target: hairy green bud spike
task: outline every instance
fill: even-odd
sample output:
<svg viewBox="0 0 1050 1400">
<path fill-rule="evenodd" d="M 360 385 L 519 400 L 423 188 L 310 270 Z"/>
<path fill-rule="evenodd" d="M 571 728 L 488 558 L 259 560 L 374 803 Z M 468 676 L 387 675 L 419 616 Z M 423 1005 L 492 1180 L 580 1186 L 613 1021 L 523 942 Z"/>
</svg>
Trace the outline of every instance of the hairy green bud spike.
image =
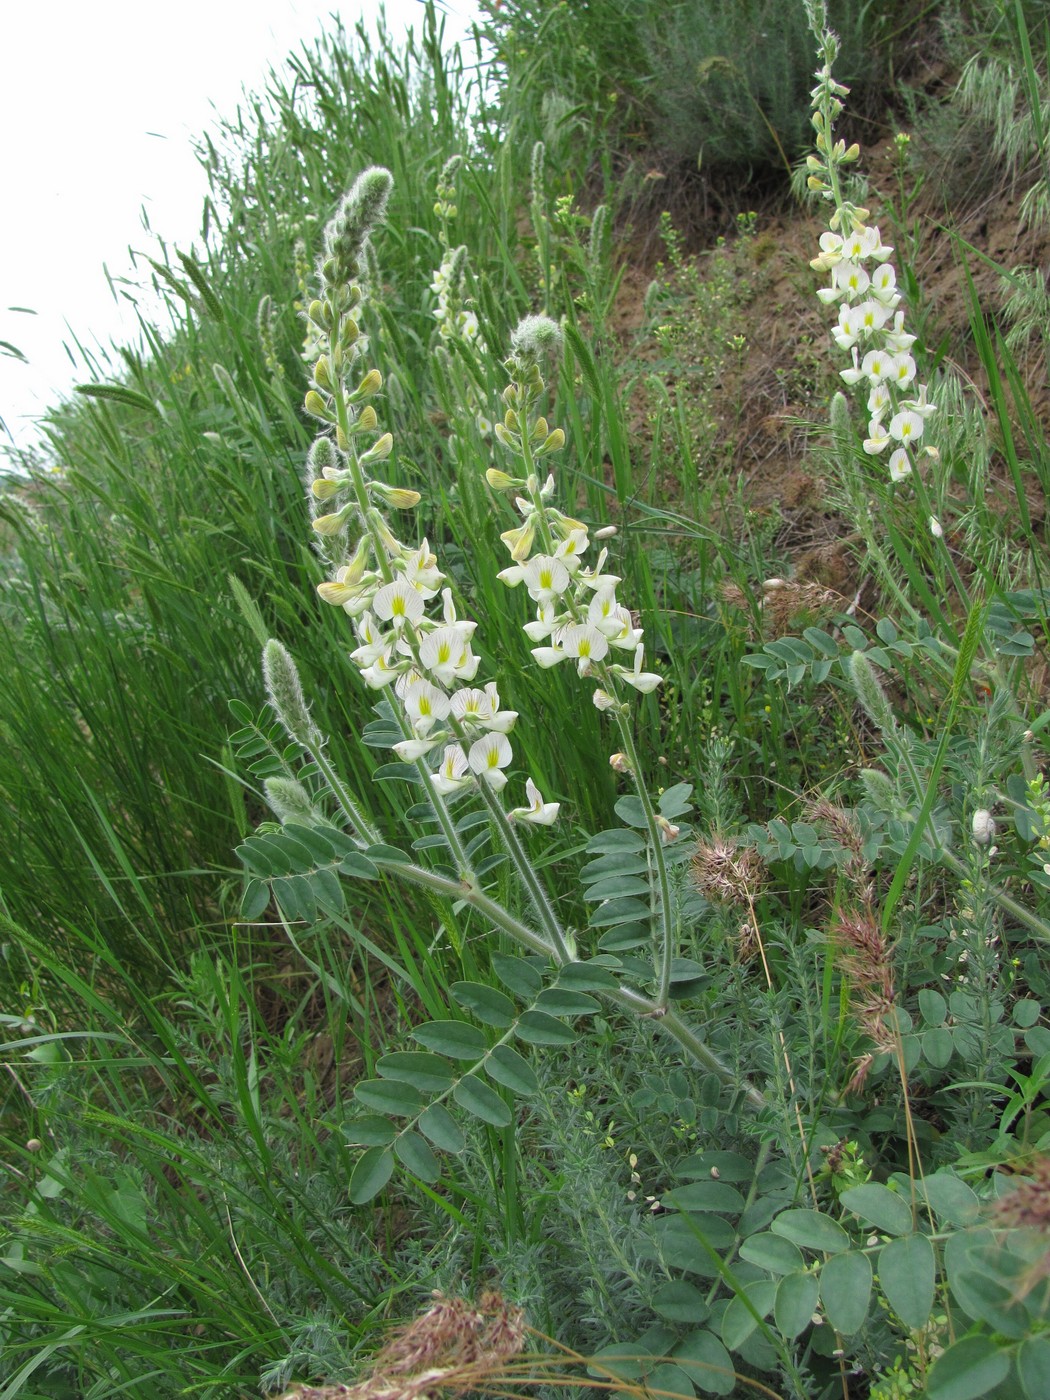
<svg viewBox="0 0 1050 1400">
<path fill-rule="evenodd" d="M 307 825 L 315 825 L 323 821 L 323 817 L 312 801 L 310 795 L 302 784 L 292 779 L 281 777 L 273 777 L 264 780 L 264 788 L 267 802 L 275 814 L 282 823 L 297 822 Z"/>
<path fill-rule="evenodd" d="M 833 431 L 837 436 L 842 437 L 848 441 L 851 433 L 851 425 L 848 402 L 845 396 L 840 392 L 836 392 L 832 398 L 830 406 L 830 423 Z"/>
<path fill-rule="evenodd" d="M 278 640 L 270 638 L 264 647 L 262 657 L 263 677 L 269 700 L 280 721 L 291 739 L 309 750 L 319 746 L 322 736 L 312 721 L 295 662 L 289 652 Z"/>
<path fill-rule="evenodd" d="M 607 205 L 599 205 L 592 218 L 588 248 L 588 258 L 592 271 L 596 271 L 600 266 L 607 250 L 609 231 L 609 211 Z"/>
<path fill-rule="evenodd" d="M 371 167 L 360 175 L 343 200 L 338 212 L 326 228 L 325 235 L 326 258 L 323 269 L 326 280 L 334 286 L 347 284 L 360 273 L 365 246 L 372 230 L 383 218 L 393 183 L 391 173 L 382 167 Z"/>
<path fill-rule="evenodd" d="M 340 464 L 336 448 L 331 439 L 326 436 L 316 438 L 308 453 L 307 464 L 311 476 L 319 476 L 325 468 L 337 468 Z"/>
<path fill-rule="evenodd" d="M 531 160 L 531 186 L 533 198 L 541 198 L 544 192 L 545 145 L 542 141 L 537 141 L 533 148 Z"/>
<path fill-rule="evenodd" d="M 522 365 L 531 367 L 546 358 L 555 359 L 561 356 L 564 337 L 560 326 L 549 317 L 542 315 L 530 315 L 521 320 L 511 335 L 511 353 Z"/>
<path fill-rule="evenodd" d="M 888 700 L 875 674 L 874 668 L 866 655 L 859 651 L 854 651 L 849 662 L 849 675 L 859 702 L 865 712 L 886 740 L 892 740 L 896 734 L 896 723 Z"/>
<path fill-rule="evenodd" d="M 859 776 L 868 801 L 880 812 L 893 813 L 899 805 L 899 799 L 895 786 L 889 776 L 880 769 L 861 769 Z"/>
</svg>

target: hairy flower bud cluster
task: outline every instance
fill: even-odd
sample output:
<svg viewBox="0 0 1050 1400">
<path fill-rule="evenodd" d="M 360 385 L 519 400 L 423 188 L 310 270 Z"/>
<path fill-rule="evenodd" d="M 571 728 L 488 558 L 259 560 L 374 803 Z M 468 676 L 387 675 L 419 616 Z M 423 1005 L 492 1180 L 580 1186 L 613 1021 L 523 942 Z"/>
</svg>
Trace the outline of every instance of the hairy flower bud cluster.
<svg viewBox="0 0 1050 1400">
<path fill-rule="evenodd" d="M 846 384 L 867 391 L 868 428 L 863 450 L 874 457 L 889 449 L 888 468 L 891 481 L 899 483 L 912 473 L 927 419 L 936 409 L 927 399 L 927 386 L 916 384 L 917 365 L 910 351 L 917 337 L 905 332 L 895 269 L 889 259 L 893 249 L 883 243 L 878 228 L 868 225 L 869 211 L 844 201 L 837 178 L 840 168 L 859 159 L 859 148 L 833 139 L 833 126 L 849 90 L 831 78 L 831 62 L 834 56 L 833 37 L 824 32 L 826 59 L 812 93 L 817 154 L 809 156 L 809 186 L 835 205 L 828 230 L 820 236 L 820 254 L 810 264 L 817 271 L 830 273 L 830 284 L 816 293 L 823 303 L 838 307 L 838 320 L 831 333 L 839 350 L 851 353 L 851 367 L 839 372 Z"/>
<path fill-rule="evenodd" d="M 493 489 L 518 491 L 514 501 L 524 523 L 501 534 L 513 562 L 497 575 L 508 587 L 524 586 L 535 605 L 534 619 L 523 628 L 534 645 L 531 652 L 540 667 L 550 668 L 566 660 L 574 661 L 580 676 L 594 676 L 603 682 L 614 676 L 641 693 L 653 691 L 663 678 L 643 669 L 642 629 L 635 626 L 631 613 L 615 596 L 621 578 L 606 571 L 609 550 L 603 546 L 593 567 L 584 567 L 584 557 L 590 545 L 588 526 L 549 504 L 556 485 L 551 473 L 543 483 L 532 468 L 538 459 L 562 448 L 566 438 L 561 428 L 551 430 L 545 418 L 532 410 L 542 386 L 539 358 L 560 343 L 560 329 L 546 318 L 532 317 L 516 331 L 508 364 L 514 377 L 502 395 L 507 409 L 502 423 L 496 424 L 496 440 L 522 461 L 529 474 L 521 478 L 493 467 L 486 476 Z M 599 709 L 613 709 L 619 702 L 601 687 L 593 695 Z M 631 653 L 632 665 L 609 660 L 616 652 Z"/>
<path fill-rule="evenodd" d="M 445 165 L 437 186 L 438 199 L 434 207 L 442 222 L 443 257 L 439 268 L 435 272 L 429 289 L 437 296 L 437 305 L 433 313 L 441 340 L 445 346 L 457 345 L 481 360 L 488 356 L 488 348 L 480 331 L 477 315 L 471 306 L 466 287 L 467 251 L 466 246 L 452 247 L 449 237 L 448 225 L 456 216 L 454 176 L 462 162 L 462 157 L 452 157 Z M 481 434 L 487 437 L 492 431 L 492 423 L 484 411 L 475 385 L 469 380 L 464 387 L 468 407 Z"/>
</svg>

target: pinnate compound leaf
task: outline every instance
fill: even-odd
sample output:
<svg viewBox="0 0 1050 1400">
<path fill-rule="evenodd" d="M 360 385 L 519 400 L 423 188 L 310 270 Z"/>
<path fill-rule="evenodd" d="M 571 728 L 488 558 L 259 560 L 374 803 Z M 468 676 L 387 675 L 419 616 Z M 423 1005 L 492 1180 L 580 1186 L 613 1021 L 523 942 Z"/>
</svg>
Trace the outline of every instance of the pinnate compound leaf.
<svg viewBox="0 0 1050 1400">
<path fill-rule="evenodd" d="M 494 1127 L 506 1127 L 512 1120 L 512 1114 L 506 1103 L 500 1095 L 476 1075 L 467 1074 L 457 1084 L 453 1092 L 454 1100 L 468 1112 Z"/>
<path fill-rule="evenodd" d="M 532 1009 L 522 1014 L 515 1026 L 515 1034 L 522 1040 L 530 1044 L 557 1046 L 571 1045 L 577 1038 L 577 1032 L 543 1011 Z"/>
<path fill-rule="evenodd" d="M 588 1374 L 596 1379 L 611 1376 L 618 1380 L 629 1381 L 639 1380 L 642 1376 L 644 1363 L 647 1358 L 639 1343 L 614 1343 L 591 1355 L 587 1368 Z"/>
<path fill-rule="evenodd" d="M 789 1240 L 771 1232 L 762 1232 L 753 1235 L 743 1241 L 740 1247 L 740 1256 L 749 1262 L 776 1275 L 787 1275 L 804 1269 L 804 1259 L 798 1247 Z"/>
<path fill-rule="evenodd" d="M 352 852 L 343 856 L 340 862 L 340 869 L 342 873 L 352 878 L 375 879 L 379 878 L 379 871 L 375 864 L 361 853 Z"/>
<path fill-rule="evenodd" d="M 910 1234 L 914 1227 L 910 1204 L 901 1196 L 883 1185 L 876 1183 L 867 1183 L 845 1190 L 839 1198 L 842 1204 L 866 1223 L 887 1234 L 896 1236 Z"/>
<path fill-rule="evenodd" d="M 928 1321 L 933 1306 L 936 1277 L 936 1265 L 932 1243 L 924 1234 L 913 1234 L 892 1241 L 880 1251 L 877 1266 L 880 1286 L 891 1308 L 910 1330 L 922 1329 Z"/>
<path fill-rule="evenodd" d="M 868 1257 L 859 1250 L 831 1256 L 820 1271 L 820 1300 L 829 1323 L 844 1336 L 851 1336 L 860 1331 L 868 1315 L 872 1289 L 872 1269 Z"/>
<path fill-rule="evenodd" d="M 433 1104 L 420 1115 L 417 1124 L 420 1130 L 438 1149 L 457 1155 L 463 1151 L 466 1145 L 465 1136 L 453 1117 L 442 1104 Z"/>
<path fill-rule="evenodd" d="M 513 955 L 496 953 L 492 957 L 493 969 L 500 980 L 512 993 L 530 1001 L 538 994 L 543 984 L 542 976 L 536 968 L 521 958 Z"/>
<path fill-rule="evenodd" d="M 940 1171 L 926 1177 L 922 1187 L 939 1224 L 961 1226 L 972 1224 L 980 1213 L 980 1203 L 976 1194 L 966 1182 L 946 1171 Z"/>
<path fill-rule="evenodd" d="M 735 1214 L 744 1209 L 744 1199 L 740 1191 L 730 1184 L 721 1181 L 701 1180 L 672 1190 L 662 1197 L 662 1204 L 666 1207 L 673 1207 L 685 1211 L 708 1211 Z"/>
<path fill-rule="evenodd" d="M 928 1375 L 927 1392 L 928 1400 L 980 1400 L 1006 1379 L 1010 1369 L 1010 1356 L 987 1335 L 975 1335 L 962 1338 L 950 1346 L 935 1361 Z"/>
<path fill-rule="evenodd" d="M 636 853 L 645 850 L 645 841 L 632 831 L 616 828 L 596 834 L 587 842 L 587 852 L 595 855 L 627 852 Z"/>
<path fill-rule="evenodd" d="M 500 1029 L 505 1029 L 512 1025 L 517 1013 L 515 1005 L 506 995 L 491 987 L 476 982 L 461 981 L 452 984 L 449 989 L 451 995 L 458 1005 L 470 1012 L 482 1023 Z"/>
<path fill-rule="evenodd" d="M 376 1079 L 363 1081 L 355 1086 L 355 1098 L 366 1107 L 380 1114 L 388 1114 L 399 1117 L 412 1117 L 424 1107 L 424 1098 L 413 1085 L 395 1080 Z"/>
<path fill-rule="evenodd" d="M 799 1246 L 817 1252 L 840 1253 L 850 1248 L 850 1239 L 845 1230 L 829 1216 L 816 1210 L 793 1208 L 780 1213 L 771 1223 L 771 1229 Z"/>
<path fill-rule="evenodd" d="M 811 1273 L 798 1273 L 786 1276 L 779 1282 L 774 1307 L 774 1318 L 777 1328 L 785 1337 L 792 1339 L 801 1334 L 810 1324 L 817 1305 L 819 1289 L 818 1277 Z"/>
<path fill-rule="evenodd" d="M 497 1045 L 490 1053 L 483 1067 L 491 1079 L 519 1095 L 528 1096 L 537 1092 L 539 1088 L 539 1082 L 535 1073 L 529 1064 L 517 1051 L 506 1045 Z"/>
<path fill-rule="evenodd" d="M 1045 1335 L 1032 1337 L 1022 1342 L 1016 1354 L 1016 1365 L 1022 1389 L 1026 1400 L 1045 1400 L 1050 1394 L 1050 1340 Z"/>
<path fill-rule="evenodd" d="M 268 884 L 263 880 L 253 878 L 247 882 L 242 896 L 240 908 L 240 919 L 246 922 L 252 922 L 260 918 L 270 903 L 270 890 Z"/>
<path fill-rule="evenodd" d="M 550 1015 L 558 1017 L 564 1017 L 596 1014 L 600 1009 L 600 1003 L 593 997 L 585 993 L 560 986 L 544 988 L 536 999 L 536 1006 Z"/>
<path fill-rule="evenodd" d="M 619 985 L 616 977 L 610 968 L 594 961 L 567 964 L 559 970 L 557 986 L 579 991 L 588 992 L 615 990 Z"/>
<path fill-rule="evenodd" d="M 664 1396 L 686 1397 L 692 1397 L 694 1393 L 693 1383 L 686 1371 L 673 1362 L 662 1362 L 645 1374 L 645 1389 L 651 1394 L 660 1393 Z"/>
<path fill-rule="evenodd" d="M 487 1041 L 483 1031 L 467 1022 L 456 1020 L 437 1020 L 420 1025 L 412 1033 L 413 1038 L 428 1049 L 452 1059 L 464 1061 L 476 1061 L 482 1058 L 487 1048 Z"/>
<path fill-rule="evenodd" d="M 376 1062 L 376 1070 L 381 1077 L 407 1082 L 424 1093 L 439 1093 L 450 1087 L 457 1076 L 451 1065 L 440 1056 L 421 1052 L 390 1052 Z"/>
<path fill-rule="evenodd" d="M 698 1326 L 705 1321 L 710 1314 L 710 1308 L 703 1293 L 694 1285 L 684 1281 L 675 1281 L 663 1285 L 656 1290 L 649 1303 L 655 1313 L 666 1320 L 680 1324 Z"/>
<path fill-rule="evenodd" d="M 425 1182 L 432 1183 L 440 1178 L 440 1166 L 430 1147 L 418 1133 L 406 1131 L 394 1141 L 394 1152 L 406 1169 Z"/>
<path fill-rule="evenodd" d="M 702 1393 L 723 1396 L 731 1395 L 737 1382 L 731 1357 L 720 1339 L 708 1330 L 698 1330 L 685 1337 L 673 1353 L 678 1363 L 688 1374 L 695 1388 Z"/>
<path fill-rule="evenodd" d="M 394 1168 L 394 1155 L 388 1148 L 377 1146 L 367 1150 L 357 1162 L 351 1175 L 349 1186 L 349 1198 L 353 1204 L 366 1204 L 381 1192 L 389 1180 Z"/>
<path fill-rule="evenodd" d="M 722 1341 L 730 1352 L 741 1348 L 758 1326 L 759 1320 L 767 1315 L 774 1306 L 778 1284 L 772 1280 L 758 1280 L 745 1286 L 743 1296 L 737 1295 L 730 1302 L 723 1316 L 721 1331 Z"/>
<path fill-rule="evenodd" d="M 343 1122 L 341 1130 L 349 1145 L 362 1147 L 389 1146 L 393 1141 L 397 1132 L 396 1128 L 388 1119 L 373 1115 L 366 1115 Z"/>
</svg>

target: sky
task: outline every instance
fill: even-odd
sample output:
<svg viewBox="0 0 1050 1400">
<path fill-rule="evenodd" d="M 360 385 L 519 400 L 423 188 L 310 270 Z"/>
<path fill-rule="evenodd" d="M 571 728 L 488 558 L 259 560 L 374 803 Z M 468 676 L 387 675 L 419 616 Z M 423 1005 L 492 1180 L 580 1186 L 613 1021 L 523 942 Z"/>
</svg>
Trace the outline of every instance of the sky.
<svg viewBox="0 0 1050 1400">
<path fill-rule="evenodd" d="M 157 249 L 142 220 L 169 244 L 188 249 L 198 237 L 205 182 L 192 143 L 222 115 L 232 115 L 243 91 L 261 91 L 270 68 L 280 68 L 286 56 L 317 37 L 337 13 L 347 29 L 379 7 L 365 0 L 184 0 L 173 6 L 118 0 L 51 0 L 46 6 L 11 3 L 0 6 L 0 176 L 4 195 L 0 217 L 0 340 L 19 348 L 28 364 L 0 351 L 0 443 L 28 448 L 36 438 L 33 420 L 89 373 L 73 364 L 64 345 L 106 346 L 133 340 L 136 325 L 125 301 L 115 297 L 108 280 L 131 276 L 129 246 L 147 255 Z M 422 22 L 421 0 L 386 0 L 387 27 L 395 35 Z M 465 34 L 476 9 L 472 0 L 444 0 L 447 38 Z"/>
</svg>

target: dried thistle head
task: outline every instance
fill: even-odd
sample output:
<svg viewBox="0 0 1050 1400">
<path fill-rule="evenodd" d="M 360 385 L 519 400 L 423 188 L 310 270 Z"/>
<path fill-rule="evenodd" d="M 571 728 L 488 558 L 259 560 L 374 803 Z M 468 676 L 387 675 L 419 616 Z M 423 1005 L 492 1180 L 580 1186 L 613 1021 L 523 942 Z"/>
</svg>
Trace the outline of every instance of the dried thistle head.
<svg viewBox="0 0 1050 1400">
<path fill-rule="evenodd" d="M 866 869 L 868 863 L 864 854 L 862 835 L 852 814 L 826 798 L 822 797 L 806 804 L 805 813 L 806 820 L 825 829 L 828 833 L 847 853 L 845 873 L 854 879 L 858 879 Z"/>
<path fill-rule="evenodd" d="M 1050 1236 L 1050 1157 L 1042 1156 L 1025 1166 L 1026 1178 L 1013 1191 L 998 1200 L 991 1208 L 989 1223 L 995 1228 L 1015 1229 L 1020 1228 L 1033 1229 Z M 1022 1275 L 1015 1296 L 1020 1299 L 1050 1275 L 1050 1248 L 1034 1260 Z"/>
<path fill-rule="evenodd" d="M 768 579 L 763 586 L 763 596 L 761 607 L 763 636 L 776 638 L 790 631 L 797 630 L 797 623 L 801 617 L 811 618 L 824 610 L 841 606 L 841 594 L 818 583 L 799 580 L 798 579 Z"/>
<path fill-rule="evenodd" d="M 892 951 L 870 908 L 866 906 L 858 910 L 843 910 L 832 930 L 832 937 L 839 951 L 839 964 L 841 971 L 851 979 L 855 989 L 863 995 L 878 994 L 891 1005 L 896 996 L 893 968 Z"/>
<path fill-rule="evenodd" d="M 873 1043 L 872 1049 L 857 1060 L 852 1077 L 846 1087 L 846 1094 L 861 1092 L 877 1053 L 891 1053 L 896 1049 L 895 1002 L 896 993 L 891 948 L 874 918 L 869 900 L 858 910 L 844 910 L 832 930 L 832 937 L 837 947 L 840 971 L 851 981 L 849 998 L 850 1010 L 863 1031 Z"/>
<path fill-rule="evenodd" d="M 1032 1228 L 1050 1232 L 1050 1156 L 1036 1159 L 1025 1167 L 1025 1177 L 1016 1188 L 995 1202 L 990 1211 L 990 1223 L 996 1228 Z"/>
<path fill-rule="evenodd" d="M 746 615 L 748 622 L 748 638 L 753 639 L 755 634 L 755 630 L 752 622 L 754 610 L 752 601 L 747 593 L 738 585 L 730 580 L 725 580 L 720 584 L 719 592 L 722 600 L 729 609 Z"/>
<path fill-rule="evenodd" d="M 739 847 L 729 839 L 715 833 L 708 842 L 698 842 L 693 855 L 691 865 L 692 878 L 698 890 L 712 903 L 749 907 L 761 892 L 766 880 L 765 866 L 754 847 Z"/>
<path fill-rule="evenodd" d="M 375 1370 L 388 1375 L 405 1375 L 436 1367 L 447 1368 L 503 1361 L 519 1353 L 524 1344 L 524 1316 L 521 1309 L 509 1304 L 495 1291 L 482 1294 L 476 1306 L 463 1298 L 448 1298 L 436 1293 L 434 1303 L 423 1315 L 395 1333 L 376 1356 Z"/>
<path fill-rule="evenodd" d="M 477 1302 L 435 1294 L 432 1306 L 414 1321 L 394 1331 L 374 1358 L 369 1372 L 352 1385 L 336 1384 L 318 1388 L 298 1386 L 283 1393 L 279 1400 L 400 1400 L 424 1400 L 439 1393 L 455 1397 L 485 1390 L 489 1381 L 498 1381 L 505 1365 L 523 1351 L 526 1331 L 523 1311 L 492 1291 L 483 1293 Z"/>
</svg>

